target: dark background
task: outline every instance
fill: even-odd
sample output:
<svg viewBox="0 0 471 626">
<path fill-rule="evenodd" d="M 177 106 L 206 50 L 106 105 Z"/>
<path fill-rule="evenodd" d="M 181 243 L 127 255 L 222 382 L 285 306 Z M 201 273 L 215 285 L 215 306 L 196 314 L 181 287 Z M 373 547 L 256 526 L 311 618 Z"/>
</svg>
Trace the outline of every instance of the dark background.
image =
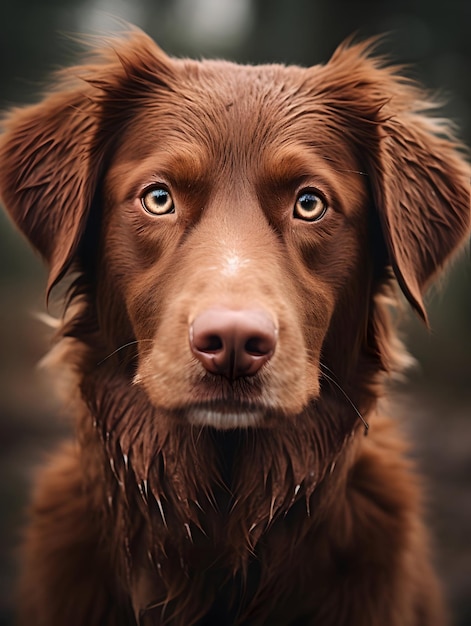
<svg viewBox="0 0 471 626">
<path fill-rule="evenodd" d="M 36 99 L 52 69 L 73 62 L 80 47 L 68 36 L 77 33 L 103 33 L 122 28 L 116 17 L 136 23 L 153 36 L 166 51 L 175 55 L 222 56 L 246 62 L 274 61 L 309 64 L 327 60 L 338 43 L 354 32 L 358 38 L 388 32 L 381 47 L 394 61 L 410 65 L 410 73 L 448 100 L 443 112 L 456 121 L 463 139 L 471 146 L 471 2 L 463 0 L 375 0 L 360 2 L 343 0 L 133 0 L 128 4 L 122 0 L 0 0 L 0 108 Z M 420 363 L 397 388 L 398 402 L 426 478 L 429 517 L 436 539 L 436 560 L 446 587 L 456 626 L 470 626 L 471 622 L 471 267 L 469 250 L 455 266 L 445 287 L 428 296 L 432 333 L 427 333 L 416 319 L 407 319 L 403 330 L 412 353 Z M 37 462 L 69 428 L 61 416 L 48 384 L 36 365 L 49 346 L 50 332 L 33 314 L 44 309 L 44 270 L 22 239 L 0 213 L 0 550 L 0 626 L 12 624 L 13 583 L 15 567 L 15 547 L 20 533 L 29 486 Z"/>
</svg>

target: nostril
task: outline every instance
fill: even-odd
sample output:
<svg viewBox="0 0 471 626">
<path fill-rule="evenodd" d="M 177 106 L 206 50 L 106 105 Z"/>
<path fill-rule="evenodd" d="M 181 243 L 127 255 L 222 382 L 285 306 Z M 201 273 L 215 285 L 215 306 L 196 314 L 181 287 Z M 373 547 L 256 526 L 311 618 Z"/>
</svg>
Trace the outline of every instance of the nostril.
<svg viewBox="0 0 471 626">
<path fill-rule="evenodd" d="M 247 340 L 244 347 L 245 351 L 249 354 L 253 356 L 264 356 L 269 354 L 274 348 L 274 336 L 272 335 L 267 337 L 261 336 L 254 336 Z"/>
<path fill-rule="evenodd" d="M 214 334 L 210 334 L 197 336 L 194 343 L 196 349 L 202 352 L 220 352 L 223 348 L 223 341 L 218 335 Z"/>
</svg>

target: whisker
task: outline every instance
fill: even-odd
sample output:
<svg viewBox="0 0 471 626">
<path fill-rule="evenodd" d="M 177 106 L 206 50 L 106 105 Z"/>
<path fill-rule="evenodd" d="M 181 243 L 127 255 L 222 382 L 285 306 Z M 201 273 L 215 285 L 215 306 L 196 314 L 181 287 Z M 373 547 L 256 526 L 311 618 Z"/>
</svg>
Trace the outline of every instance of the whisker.
<svg viewBox="0 0 471 626">
<path fill-rule="evenodd" d="M 97 367 L 104 363 L 107 360 L 113 356 L 120 351 L 126 348 L 139 343 L 146 342 L 151 342 L 154 340 L 150 339 L 143 339 L 141 340 L 134 340 L 122 345 L 108 355 L 100 361 L 97 363 Z"/>
<path fill-rule="evenodd" d="M 365 429 L 365 434 L 366 436 L 369 430 L 369 425 L 364 418 L 358 409 L 348 395 L 337 381 L 331 376 L 324 371 L 323 370 L 322 375 L 329 381 L 341 392 L 344 397 L 348 402 L 355 412 L 358 417 L 361 421 Z M 321 369 L 327 370 L 333 375 L 335 374 L 328 367 L 321 363 Z"/>
<path fill-rule="evenodd" d="M 363 171 L 361 170 L 349 169 L 345 168 L 333 167 L 334 171 L 341 173 L 349 173 L 356 174 L 367 177 L 369 176 L 368 172 Z M 323 154 L 323 158 L 335 164 L 335 160 L 333 158 Z"/>
</svg>

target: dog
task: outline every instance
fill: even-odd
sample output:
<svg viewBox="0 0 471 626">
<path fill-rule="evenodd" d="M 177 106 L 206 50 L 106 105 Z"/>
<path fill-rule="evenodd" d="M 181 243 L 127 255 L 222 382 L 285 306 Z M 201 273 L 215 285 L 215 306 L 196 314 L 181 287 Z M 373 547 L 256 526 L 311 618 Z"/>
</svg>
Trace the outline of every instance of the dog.
<svg viewBox="0 0 471 626">
<path fill-rule="evenodd" d="M 195 625 L 348 626 L 441 626 L 447 622 L 439 585 L 432 566 L 419 479 L 395 420 L 380 405 L 390 379 L 406 360 L 390 313 L 402 296 L 426 323 L 424 292 L 470 235 L 469 166 L 448 124 L 433 117 L 434 107 L 421 88 L 379 57 L 371 42 L 342 44 L 326 64 L 306 68 L 278 65 L 243 66 L 224 61 L 171 59 L 140 31 L 134 30 L 93 50 L 82 64 L 58 74 L 54 88 L 38 103 L 5 114 L 0 150 L 0 187 L 3 206 L 49 267 L 48 294 L 60 283 L 65 286 L 64 309 L 51 359 L 68 372 L 67 407 L 75 417 L 77 440 L 64 443 L 39 474 L 22 548 L 19 588 L 20 623 L 41 626 Z"/>
</svg>

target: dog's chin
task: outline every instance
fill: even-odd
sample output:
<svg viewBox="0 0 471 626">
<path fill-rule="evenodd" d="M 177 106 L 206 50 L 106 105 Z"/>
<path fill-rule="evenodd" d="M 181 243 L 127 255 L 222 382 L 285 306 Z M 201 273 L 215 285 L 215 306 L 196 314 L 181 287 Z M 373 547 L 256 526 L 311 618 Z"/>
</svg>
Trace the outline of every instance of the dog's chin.
<svg viewBox="0 0 471 626">
<path fill-rule="evenodd" d="M 267 410 L 262 407 L 254 405 L 242 405 L 238 406 L 237 404 L 226 406 L 208 403 L 208 404 L 195 405 L 185 408 L 184 413 L 186 419 L 191 425 L 206 427 L 211 427 L 219 430 L 242 429 L 259 427 L 268 425 L 268 419 Z"/>
</svg>

